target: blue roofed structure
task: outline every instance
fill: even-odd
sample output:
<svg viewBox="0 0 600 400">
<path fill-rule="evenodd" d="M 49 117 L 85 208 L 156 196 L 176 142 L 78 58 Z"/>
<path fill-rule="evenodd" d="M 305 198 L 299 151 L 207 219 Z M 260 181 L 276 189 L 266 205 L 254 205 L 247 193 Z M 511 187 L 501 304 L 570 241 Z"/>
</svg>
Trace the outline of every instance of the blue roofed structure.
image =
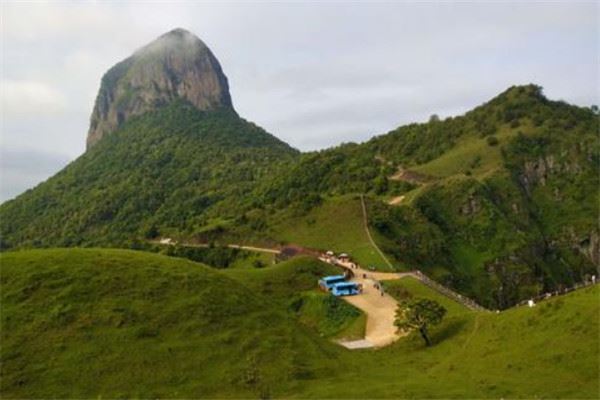
<svg viewBox="0 0 600 400">
<path fill-rule="evenodd" d="M 361 285 L 357 283 L 353 282 L 340 282 L 342 283 L 337 283 L 333 285 L 331 289 L 331 293 L 336 297 L 341 296 L 356 295 L 361 293 Z"/>
<path fill-rule="evenodd" d="M 334 275 L 332 276 L 328 276 L 321 278 L 318 282 L 319 285 L 323 290 L 330 291 L 333 286 L 333 285 L 345 282 L 346 278 L 345 275 Z"/>
</svg>

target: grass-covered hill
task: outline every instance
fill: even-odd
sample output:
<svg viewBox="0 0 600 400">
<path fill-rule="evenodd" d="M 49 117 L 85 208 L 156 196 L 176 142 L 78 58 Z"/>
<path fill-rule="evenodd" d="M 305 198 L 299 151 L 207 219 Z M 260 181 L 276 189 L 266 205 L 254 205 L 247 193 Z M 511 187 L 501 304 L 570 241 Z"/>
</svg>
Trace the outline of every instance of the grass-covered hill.
<svg viewBox="0 0 600 400">
<path fill-rule="evenodd" d="M 600 260 L 600 235 L 597 228 L 599 169 L 598 115 L 594 110 L 547 99 L 537 85 L 513 87 L 464 115 L 443 119 L 433 116 L 429 122 L 404 126 L 360 144 L 347 144 L 322 151 L 300 154 L 259 128 L 226 111 L 202 113 L 181 100 L 128 121 L 54 177 L 0 207 L 1 248 L 72 246 L 140 247 L 140 243 L 160 236 L 189 241 L 275 245 L 284 242 L 353 253 L 361 263 L 388 268 L 366 238 L 357 194 L 366 194 L 371 234 L 398 269 L 419 269 L 490 308 L 505 308 L 531 296 L 577 282 L 592 274 Z"/>
<path fill-rule="evenodd" d="M 2 309 L 1 390 L 2 398 L 12 398 L 171 397 L 250 397 L 267 396 L 271 393 L 293 392 L 298 382 L 311 376 L 325 376 L 333 372 L 331 355 L 337 353 L 334 345 L 322 340 L 295 322 L 295 317 L 279 307 L 274 307 L 260 294 L 206 266 L 179 259 L 134 251 L 87 249 L 25 251 L 3 254 L 1 258 Z M 321 265 L 312 263 L 310 273 L 319 276 Z M 301 274 L 288 265 L 288 277 Z"/>
<path fill-rule="evenodd" d="M 262 269 L 215 270 L 191 261 L 135 251 L 90 249 L 55 249 L 8 252 L 0 255 L 2 310 L 0 392 L 3 398 L 115 398 L 119 397 L 222 398 L 292 397 L 309 398 L 598 398 L 598 367 L 599 292 L 597 286 L 546 301 L 533 308 L 517 308 L 497 314 L 472 312 L 450 302 L 411 279 L 390 283 L 389 293 L 401 296 L 431 297 L 444 303 L 449 312 L 442 324 L 431 330 L 435 346 L 426 349 L 418 335 L 412 335 L 380 350 L 349 351 L 330 342 L 332 329 L 346 328 L 339 323 L 340 314 L 347 322 L 352 312 L 315 301 L 314 277 L 332 272 L 327 265 L 303 257 Z"/>
<path fill-rule="evenodd" d="M 351 254 L 354 260 L 365 266 L 374 266 L 381 270 L 386 270 L 387 264 L 369 241 L 365 227 L 361 202 L 359 196 L 353 195 L 344 195 L 332 197 L 323 198 L 320 203 L 305 213 L 299 214 L 291 210 L 276 215 L 269 223 L 270 230 L 269 235 L 283 241 L 297 244 L 316 249 L 331 250 L 337 253 L 345 252 Z"/>
</svg>

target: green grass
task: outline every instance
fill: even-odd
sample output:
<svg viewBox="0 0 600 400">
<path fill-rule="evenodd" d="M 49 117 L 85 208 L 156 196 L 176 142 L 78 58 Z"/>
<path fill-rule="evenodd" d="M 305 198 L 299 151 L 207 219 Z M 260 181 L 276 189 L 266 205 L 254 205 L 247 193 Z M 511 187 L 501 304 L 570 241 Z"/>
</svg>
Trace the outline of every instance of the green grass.
<svg viewBox="0 0 600 400">
<path fill-rule="evenodd" d="M 366 320 L 365 315 L 353 306 L 343 301 L 317 289 L 317 280 L 323 276 L 339 274 L 342 270 L 310 257 L 296 257 L 291 260 L 259 269 L 252 268 L 223 270 L 223 272 L 253 292 L 262 294 L 268 297 L 272 304 L 296 316 L 298 321 L 312 329 L 321 337 L 333 339 L 354 339 L 363 338 Z"/>
<path fill-rule="evenodd" d="M 541 303 L 532 309 L 525 307 L 510 310 L 499 314 L 489 313 L 461 312 L 452 306 L 444 321 L 432 330 L 434 346 L 426 349 L 416 333 L 387 348 L 374 352 L 352 353 L 357 366 L 355 371 L 344 374 L 343 383 L 338 375 L 308 387 L 298 397 L 427 398 L 598 398 L 600 387 L 597 379 L 599 371 L 598 325 L 600 288 L 594 287 Z"/>
<path fill-rule="evenodd" d="M 366 316 L 358 309 L 341 299 L 321 291 L 315 290 L 302 293 L 292 301 L 292 309 L 297 313 L 299 321 L 315 330 L 321 336 L 327 338 L 350 340 L 355 340 L 364 338 L 366 322 Z"/>
<path fill-rule="evenodd" d="M 319 206 L 313 209 L 307 214 L 301 217 L 289 217 L 278 223 L 274 229 L 274 236 L 291 243 L 322 250 L 331 250 L 338 253 L 345 252 L 351 255 L 354 260 L 363 265 L 371 265 L 376 266 L 380 269 L 388 269 L 385 262 L 369 242 L 364 226 L 360 199 L 356 196 L 341 196 L 343 197 L 328 198 Z"/>
<path fill-rule="evenodd" d="M 468 135 L 464 137 L 451 149 L 446 152 L 441 156 L 427 163 L 418 166 L 411 169 L 417 172 L 435 177 L 442 178 L 470 171 L 475 177 L 482 177 L 495 169 L 502 167 L 503 162 L 500 150 L 502 145 L 509 141 L 514 136 L 518 130 L 522 131 L 527 130 L 522 126 L 517 129 L 511 129 L 507 127 L 502 127 L 498 133 L 494 135 L 498 140 L 498 144 L 494 146 L 490 146 L 485 137 Z"/>
<path fill-rule="evenodd" d="M 298 293 L 317 288 L 317 282 L 319 278 L 328 275 L 340 274 L 340 269 L 311 257 L 296 257 L 291 260 L 259 269 L 238 269 L 224 270 L 223 273 L 227 276 L 235 280 L 250 290 L 254 293 L 266 295 L 275 300 L 289 304 L 290 296 Z"/>
<path fill-rule="evenodd" d="M 337 351 L 333 344 L 317 341 L 317 337 L 296 323 L 293 317 L 270 305 L 269 301 L 215 270 L 193 262 L 148 253 L 114 250 L 60 250 L 11 252 L 1 256 L 2 276 L 2 375 L 0 393 L 3 398 L 180 397 L 255 397 L 271 393 L 289 392 L 305 376 L 330 368 L 327 352 Z"/>
<path fill-rule="evenodd" d="M 409 276 L 398 280 L 386 281 L 382 281 L 387 292 L 398 300 L 406 299 L 403 293 L 408 293 L 415 298 L 426 298 L 436 301 L 447 309 L 447 316 L 456 316 L 470 311 L 466 307 L 430 288 L 418 280 Z"/>
<path fill-rule="evenodd" d="M 499 313 L 468 312 L 440 297 L 449 311 L 443 322 L 431 330 L 434 346 L 426 349 L 416 333 L 380 350 L 349 351 L 316 334 L 301 318 L 328 325 L 319 319 L 322 295 L 313 291 L 316 275 L 330 273 L 332 267 L 303 257 L 262 269 L 213 270 L 200 264 L 153 254 L 129 251 L 72 249 L 13 252 L 0 255 L 2 293 L 1 370 L 0 393 L 3 398 L 169 397 L 174 398 L 272 397 L 321 398 L 598 398 L 600 288 L 596 286 L 545 301 L 532 308 L 522 307 Z M 436 298 L 436 294 L 412 279 L 395 282 L 416 295 Z M 286 306 L 296 296 L 305 296 L 309 291 L 310 303 L 303 316 Z"/>
<path fill-rule="evenodd" d="M 263 267 L 267 267 L 273 265 L 275 259 L 275 255 L 270 253 L 260 252 L 248 252 L 249 254 L 247 257 L 239 258 L 234 261 L 228 268 L 232 268 L 237 269 L 242 268 L 249 269 L 247 268 L 255 269 L 255 261 L 262 263 Z"/>
</svg>

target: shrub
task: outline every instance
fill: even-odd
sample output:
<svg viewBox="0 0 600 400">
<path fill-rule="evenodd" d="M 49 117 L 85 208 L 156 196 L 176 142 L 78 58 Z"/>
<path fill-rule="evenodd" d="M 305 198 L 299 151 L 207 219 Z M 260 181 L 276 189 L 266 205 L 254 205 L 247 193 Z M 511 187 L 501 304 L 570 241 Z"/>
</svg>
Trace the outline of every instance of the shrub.
<svg viewBox="0 0 600 400">
<path fill-rule="evenodd" d="M 494 146 L 498 145 L 499 141 L 498 140 L 495 136 L 488 136 L 486 140 L 487 140 L 487 144 L 490 146 Z"/>
</svg>

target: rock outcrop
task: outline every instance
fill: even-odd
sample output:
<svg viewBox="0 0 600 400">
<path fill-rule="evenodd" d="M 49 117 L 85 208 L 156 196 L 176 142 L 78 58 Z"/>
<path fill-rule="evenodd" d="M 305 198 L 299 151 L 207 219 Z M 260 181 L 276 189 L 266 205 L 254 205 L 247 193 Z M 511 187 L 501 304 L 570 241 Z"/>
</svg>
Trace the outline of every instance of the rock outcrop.
<svg viewBox="0 0 600 400">
<path fill-rule="evenodd" d="M 176 29 L 163 35 L 113 67 L 104 75 L 91 118 L 90 127 L 87 138 L 87 149 L 89 149 L 103 137 L 113 132 L 128 119 L 165 105 L 177 98 L 185 99 L 200 110 L 209 111 L 226 108 L 234 112 L 226 77 L 218 61 L 207 46 L 196 36 L 184 29 Z"/>
</svg>

